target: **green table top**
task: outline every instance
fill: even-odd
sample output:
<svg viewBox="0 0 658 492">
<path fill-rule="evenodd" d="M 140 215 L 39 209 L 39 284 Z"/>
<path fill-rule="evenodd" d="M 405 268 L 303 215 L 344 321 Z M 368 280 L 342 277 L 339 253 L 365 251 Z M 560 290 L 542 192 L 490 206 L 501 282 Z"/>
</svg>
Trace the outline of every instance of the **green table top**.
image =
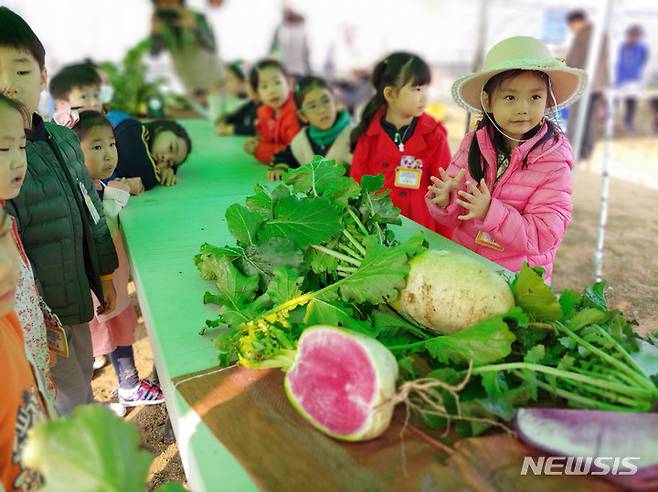
<svg viewBox="0 0 658 492">
<path fill-rule="evenodd" d="M 183 122 L 193 138 L 193 152 L 189 160 L 179 171 L 179 184 L 173 187 L 158 187 L 138 197 L 132 197 L 128 206 L 121 212 L 120 221 L 141 308 L 153 348 L 154 358 L 190 486 L 195 491 L 248 491 L 257 489 L 241 466 L 211 433 L 173 387 L 171 378 L 217 366 L 217 353 L 212 344 L 212 337 L 199 336 L 198 332 L 206 320 L 214 316 L 213 308 L 202 304 L 203 293 L 211 288 L 211 284 L 201 279 L 192 261 L 203 241 L 219 245 L 233 244 L 224 219 L 225 209 L 232 203 L 244 201 L 244 197 L 252 192 L 256 182 L 265 182 L 265 168 L 242 150 L 242 137 L 214 137 L 206 121 Z M 428 231 L 427 237 L 431 247 L 466 251 L 462 247 Z M 397 232 L 402 240 L 418 230 L 419 226 L 406 220 Z"/>
</svg>

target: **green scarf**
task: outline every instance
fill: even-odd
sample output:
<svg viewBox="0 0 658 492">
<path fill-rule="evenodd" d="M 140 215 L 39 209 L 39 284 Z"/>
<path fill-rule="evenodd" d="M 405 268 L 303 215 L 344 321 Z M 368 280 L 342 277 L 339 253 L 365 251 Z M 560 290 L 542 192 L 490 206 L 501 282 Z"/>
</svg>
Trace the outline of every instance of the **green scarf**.
<svg viewBox="0 0 658 492">
<path fill-rule="evenodd" d="M 309 126 L 308 134 L 312 141 L 322 147 L 333 143 L 337 137 L 351 121 L 348 112 L 345 110 L 340 110 L 337 114 L 336 120 L 333 126 L 327 130 L 321 130 L 313 126 Z"/>
</svg>

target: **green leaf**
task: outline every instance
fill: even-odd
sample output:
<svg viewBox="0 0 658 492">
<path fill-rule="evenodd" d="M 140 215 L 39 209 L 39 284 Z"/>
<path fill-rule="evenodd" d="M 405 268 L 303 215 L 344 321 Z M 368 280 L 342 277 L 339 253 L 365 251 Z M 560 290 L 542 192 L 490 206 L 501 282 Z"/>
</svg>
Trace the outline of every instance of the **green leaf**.
<svg viewBox="0 0 658 492">
<path fill-rule="evenodd" d="M 257 231 L 265 221 L 264 217 L 260 213 L 236 203 L 228 207 L 225 214 L 228 228 L 232 236 L 237 240 L 239 244 L 246 245 L 254 245 Z"/>
<path fill-rule="evenodd" d="M 516 305 L 521 307 L 534 319 L 538 321 L 546 321 L 559 320 L 562 314 L 560 305 L 556 295 L 544 282 L 541 276 L 533 269 L 525 263 L 513 283 L 512 288 L 515 298 Z"/>
<path fill-rule="evenodd" d="M 305 253 L 306 263 L 313 272 L 320 274 L 327 272 L 334 273 L 340 261 L 335 257 L 320 251 L 313 249 L 308 249 Z M 334 249 L 338 241 L 333 241 L 333 244 L 327 244 L 327 248 Z"/>
<path fill-rule="evenodd" d="M 574 316 L 575 312 L 582 301 L 582 296 L 577 292 L 572 290 L 566 289 L 560 293 L 559 300 L 562 312 L 562 320 L 566 320 Z"/>
<path fill-rule="evenodd" d="M 201 275 L 202 278 L 206 280 L 215 280 L 217 276 L 218 263 L 220 259 L 226 257 L 230 260 L 240 257 L 244 254 L 242 248 L 236 247 L 224 247 L 222 248 L 214 246 L 208 243 L 204 243 L 200 249 L 200 253 L 194 257 L 194 262 Z"/>
<path fill-rule="evenodd" d="M 266 217 L 271 218 L 273 213 L 273 202 L 271 194 L 266 188 L 259 184 L 257 184 L 255 188 L 255 194 L 247 197 L 245 202 L 248 207 L 253 210 L 260 213 Z"/>
<path fill-rule="evenodd" d="M 259 236 L 260 241 L 275 237 L 282 237 L 291 239 L 299 248 L 305 248 L 311 244 L 316 244 L 327 240 L 341 230 L 340 218 L 334 206 L 326 198 L 301 199 L 291 196 L 280 200 L 275 207 L 274 218 L 266 223 L 261 229 Z"/>
<path fill-rule="evenodd" d="M 503 359 L 512 352 L 512 344 L 515 340 L 515 336 L 509 329 L 502 316 L 498 315 L 478 323 L 462 331 L 448 335 L 440 336 L 425 341 L 425 347 L 434 358 L 445 364 L 454 363 L 458 364 L 472 361 L 474 366 L 483 365 Z"/>
<path fill-rule="evenodd" d="M 347 207 L 349 200 L 356 198 L 360 195 L 360 187 L 352 177 L 342 177 L 328 183 L 324 186 L 322 196 L 325 197 L 333 202 L 342 209 Z"/>
<path fill-rule="evenodd" d="M 162 485 L 156 489 L 156 492 L 188 492 L 188 491 L 183 485 L 176 482 L 169 481 Z"/>
<path fill-rule="evenodd" d="M 385 180 L 384 174 L 379 174 L 377 175 L 364 175 L 361 180 L 361 189 L 363 194 L 370 192 L 374 192 L 379 191 L 383 187 Z"/>
<path fill-rule="evenodd" d="M 56 492 L 65 490 L 69 492 L 105 491 L 112 492 L 135 491 L 146 491 L 147 476 L 152 457 L 149 452 L 141 449 L 139 433 L 134 425 L 117 417 L 108 409 L 98 405 L 85 405 L 75 409 L 72 417 L 65 417 L 40 423 L 30 431 L 23 458 L 27 465 L 39 471 L 45 477 L 45 486 L 39 490 L 46 492 Z"/>
<path fill-rule="evenodd" d="M 342 327 L 371 336 L 375 335 L 372 327 L 369 321 L 362 321 L 354 318 L 354 310 L 352 306 L 346 303 L 335 301 L 331 301 L 316 297 L 309 302 L 306 308 L 306 314 L 303 322 L 308 325 L 324 324 Z"/>
<path fill-rule="evenodd" d="M 372 312 L 370 317 L 373 321 L 375 330 L 377 334 L 377 338 L 385 345 L 401 344 L 407 341 L 411 343 L 415 341 L 429 338 L 434 335 L 428 334 L 424 329 L 411 321 L 406 319 L 399 314 L 388 307 L 383 305 L 376 310 Z"/>
<path fill-rule="evenodd" d="M 248 275 L 255 275 L 260 274 L 265 276 L 267 280 L 273 275 L 274 269 L 278 266 L 295 268 L 301 272 L 304 261 L 303 253 L 290 239 L 279 237 L 275 237 L 264 241 L 256 246 L 247 248 L 244 256 L 242 262 L 244 269 L 244 273 Z"/>
<path fill-rule="evenodd" d="M 223 304 L 235 307 L 251 301 L 254 297 L 258 286 L 258 277 L 248 277 L 241 274 L 227 257 L 222 257 L 218 263 L 217 278 L 215 282 L 219 292 L 216 296 L 219 304 Z"/>
<path fill-rule="evenodd" d="M 587 308 L 578 312 L 570 319 L 565 322 L 565 325 L 573 331 L 577 331 L 586 326 L 603 322 L 608 317 L 607 313 L 594 308 Z"/>
<path fill-rule="evenodd" d="M 320 156 L 315 156 L 311 162 L 296 169 L 289 170 L 285 177 L 285 183 L 291 186 L 298 193 L 304 193 L 310 196 L 318 196 L 322 195 L 328 185 L 344 176 L 345 172 L 345 167 L 341 164 L 335 161 L 327 160 Z"/>
<path fill-rule="evenodd" d="M 370 192 L 363 194 L 358 208 L 362 216 L 370 218 L 365 221 L 370 223 L 375 222 L 379 224 L 401 224 L 400 213 L 400 209 L 394 206 L 389 196 L 389 189 L 384 192 L 378 193 Z"/>
<path fill-rule="evenodd" d="M 338 282 L 340 286 L 340 294 L 344 300 L 358 303 L 369 302 L 373 304 L 378 304 L 391 301 L 397 297 L 398 291 L 406 285 L 406 277 L 410 269 L 408 259 L 418 254 L 426 249 L 423 233 L 417 233 L 404 243 L 394 247 L 387 247 L 380 245 L 375 237 L 368 237 L 366 241 L 366 254 L 358 269 L 348 277 Z"/>
<path fill-rule="evenodd" d="M 289 267 L 277 266 L 274 270 L 273 277 L 266 292 L 275 304 L 281 304 L 301 295 L 300 286 L 303 280 L 303 276 L 300 276 L 297 270 Z"/>
<path fill-rule="evenodd" d="M 605 289 L 607 288 L 607 284 L 604 282 L 598 282 L 585 289 L 584 294 L 585 299 L 587 305 L 597 308 L 604 311 L 608 310 L 607 302 L 605 296 Z"/>
<path fill-rule="evenodd" d="M 545 357 L 545 346 L 542 344 L 538 344 L 531 348 L 526 354 L 523 360 L 528 363 L 540 363 Z"/>
</svg>

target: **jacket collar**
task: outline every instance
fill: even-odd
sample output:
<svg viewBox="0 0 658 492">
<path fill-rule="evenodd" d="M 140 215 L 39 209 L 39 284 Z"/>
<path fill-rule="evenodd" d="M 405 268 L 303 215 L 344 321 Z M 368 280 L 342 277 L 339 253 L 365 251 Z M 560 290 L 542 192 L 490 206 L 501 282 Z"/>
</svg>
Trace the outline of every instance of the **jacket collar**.
<svg viewBox="0 0 658 492">
<path fill-rule="evenodd" d="M 423 113 L 418 117 L 413 135 L 423 135 L 432 132 L 437 124 L 435 120 L 425 113 Z M 384 116 L 385 112 L 385 108 L 381 108 L 373 117 L 365 134 L 369 136 L 387 135 L 385 130 L 381 124 L 381 120 Z"/>
<path fill-rule="evenodd" d="M 32 124 L 31 128 L 26 130 L 26 136 L 28 140 L 32 142 L 37 141 L 47 141 L 48 136 L 43 119 L 37 113 L 33 113 L 32 120 Z"/>
</svg>

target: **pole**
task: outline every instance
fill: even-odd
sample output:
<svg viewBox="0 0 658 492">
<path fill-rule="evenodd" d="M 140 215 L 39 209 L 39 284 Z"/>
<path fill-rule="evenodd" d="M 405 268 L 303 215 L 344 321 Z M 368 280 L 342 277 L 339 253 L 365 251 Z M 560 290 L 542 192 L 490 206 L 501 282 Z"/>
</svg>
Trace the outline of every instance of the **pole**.
<svg viewBox="0 0 658 492">
<path fill-rule="evenodd" d="M 597 282 L 602 280 L 602 270 L 604 249 L 605 231 L 607 223 L 608 213 L 609 181 L 609 169 L 614 131 L 614 102 L 612 93 L 609 91 L 606 98 L 607 109 L 606 113 L 604 150 L 601 171 L 601 185 L 599 219 L 596 247 L 594 255 L 594 262 L 595 278 Z M 613 4 L 613 0 L 607 0 L 604 29 L 608 40 L 608 59 L 612 61 L 611 53 L 612 49 L 610 27 L 610 23 L 612 16 Z M 610 80 L 612 80 L 612 63 L 609 63 Z"/>
</svg>

